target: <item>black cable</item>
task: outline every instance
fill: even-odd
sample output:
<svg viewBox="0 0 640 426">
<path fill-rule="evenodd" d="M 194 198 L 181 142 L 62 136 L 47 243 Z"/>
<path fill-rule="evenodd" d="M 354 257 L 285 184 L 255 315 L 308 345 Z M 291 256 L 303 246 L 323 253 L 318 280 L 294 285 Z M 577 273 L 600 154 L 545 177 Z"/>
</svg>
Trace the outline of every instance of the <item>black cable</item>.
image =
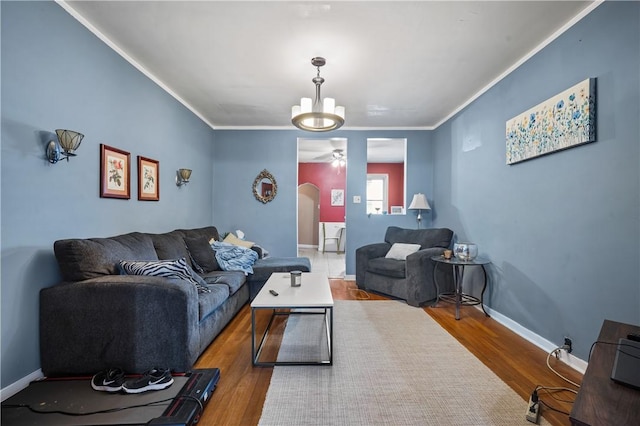
<svg viewBox="0 0 640 426">
<path fill-rule="evenodd" d="M 637 346 L 630 344 L 615 342 L 599 341 L 595 341 L 591 346 L 589 353 L 587 362 L 589 362 L 592 354 L 592 352 L 596 344 L 613 345 L 637 348 Z M 619 349 L 618 349 L 620 352 L 631 357 L 638 359 L 640 359 L 640 356 L 639 356 L 625 352 Z"/>
<path fill-rule="evenodd" d="M 143 404 L 133 405 L 124 407 L 120 407 L 90 412 L 70 412 L 59 410 L 55 410 L 51 411 L 47 410 L 40 410 L 28 404 L 2 404 L 2 408 L 26 408 L 37 414 L 58 414 L 72 416 L 84 416 L 109 413 L 121 411 L 129 409 L 152 406 L 158 405 L 173 400 L 173 398 L 168 398 L 163 400 L 155 401 Z"/>
<path fill-rule="evenodd" d="M 545 402 L 541 399 L 540 400 L 539 398 L 538 403 L 541 404 L 550 409 L 553 411 L 555 411 L 568 416 L 571 414 L 568 412 L 566 412 L 552 406 Z"/>
</svg>

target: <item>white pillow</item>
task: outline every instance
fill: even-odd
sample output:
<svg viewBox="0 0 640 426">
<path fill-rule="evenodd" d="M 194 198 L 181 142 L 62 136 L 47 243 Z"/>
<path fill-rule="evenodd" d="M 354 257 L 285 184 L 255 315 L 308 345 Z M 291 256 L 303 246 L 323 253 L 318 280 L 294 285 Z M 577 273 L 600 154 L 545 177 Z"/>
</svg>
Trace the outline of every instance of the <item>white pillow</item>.
<svg viewBox="0 0 640 426">
<path fill-rule="evenodd" d="M 398 243 L 394 243 L 388 253 L 386 254 L 385 258 L 389 258 L 399 260 L 406 260 L 406 257 L 411 254 L 416 252 L 420 249 L 420 245 L 418 244 Z"/>
</svg>

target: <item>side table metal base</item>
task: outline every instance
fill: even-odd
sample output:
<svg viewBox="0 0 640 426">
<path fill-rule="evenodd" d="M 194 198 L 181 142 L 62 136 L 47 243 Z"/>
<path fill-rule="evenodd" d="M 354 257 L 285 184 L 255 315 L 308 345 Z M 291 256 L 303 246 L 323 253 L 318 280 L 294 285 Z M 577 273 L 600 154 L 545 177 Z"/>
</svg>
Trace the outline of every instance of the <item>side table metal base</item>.
<svg viewBox="0 0 640 426">
<path fill-rule="evenodd" d="M 484 308 L 483 300 L 483 296 L 487 286 L 487 277 L 486 270 L 484 265 L 490 263 L 488 260 L 477 258 L 475 260 L 465 261 L 456 258 L 446 259 L 441 256 L 433 256 L 431 259 L 436 262 L 433 272 L 433 279 L 437 289 L 437 297 L 436 301 L 432 306 L 436 306 L 441 301 L 448 303 L 452 303 L 456 305 L 455 319 L 460 320 L 460 306 L 470 306 L 479 305 L 486 316 L 489 317 L 489 315 Z M 466 266 L 481 266 L 483 273 L 483 285 L 480 297 L 476 297 L 463 292 L 462 287 L 464 279 L 464 271 Z M 453 270 L 454 292 L 447 292 L 441 293 L 436 276 L 437 267 L 442 263 L 447 263 L 452 265 Z"/>
</svg>

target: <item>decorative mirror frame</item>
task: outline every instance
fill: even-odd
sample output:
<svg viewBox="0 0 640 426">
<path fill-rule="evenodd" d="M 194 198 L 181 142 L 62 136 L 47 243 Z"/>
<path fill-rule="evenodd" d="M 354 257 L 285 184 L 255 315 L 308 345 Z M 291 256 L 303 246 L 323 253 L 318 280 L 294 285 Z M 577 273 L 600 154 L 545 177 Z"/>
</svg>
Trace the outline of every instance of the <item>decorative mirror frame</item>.
<svg viewBox="0 0 640 426">
<path fill-rule="evenodd" d="M 277 184 L 275 179 L 271 173 L 264 169 L 258 174 L 253 183 L 253 193 L 255 198 L 259 201 L 265 204 L 273 200 L 277 193 Z M 271 181 L 273 186 L 271 191 L 269 195 L 263 196 L 258 190 L 258 188 L 263 179 L 267 179 Z"/>
</svg>

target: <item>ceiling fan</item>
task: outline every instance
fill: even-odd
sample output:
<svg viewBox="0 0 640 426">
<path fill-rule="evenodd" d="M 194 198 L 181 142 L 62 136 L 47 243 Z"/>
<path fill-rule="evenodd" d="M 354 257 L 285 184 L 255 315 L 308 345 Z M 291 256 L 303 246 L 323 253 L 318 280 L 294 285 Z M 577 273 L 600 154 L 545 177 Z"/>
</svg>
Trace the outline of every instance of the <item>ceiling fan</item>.
<svg viewBox="0 0 640 426">
<path fill-rule="evenodd" d="M 344 150 L 340 149 L 334 149 L 332 152 L 332 156 L 330 160 L 331 163 L 333 167 L 343 167 L 346 163 L 346 158 L 344 152 Z"/>
</svg>

